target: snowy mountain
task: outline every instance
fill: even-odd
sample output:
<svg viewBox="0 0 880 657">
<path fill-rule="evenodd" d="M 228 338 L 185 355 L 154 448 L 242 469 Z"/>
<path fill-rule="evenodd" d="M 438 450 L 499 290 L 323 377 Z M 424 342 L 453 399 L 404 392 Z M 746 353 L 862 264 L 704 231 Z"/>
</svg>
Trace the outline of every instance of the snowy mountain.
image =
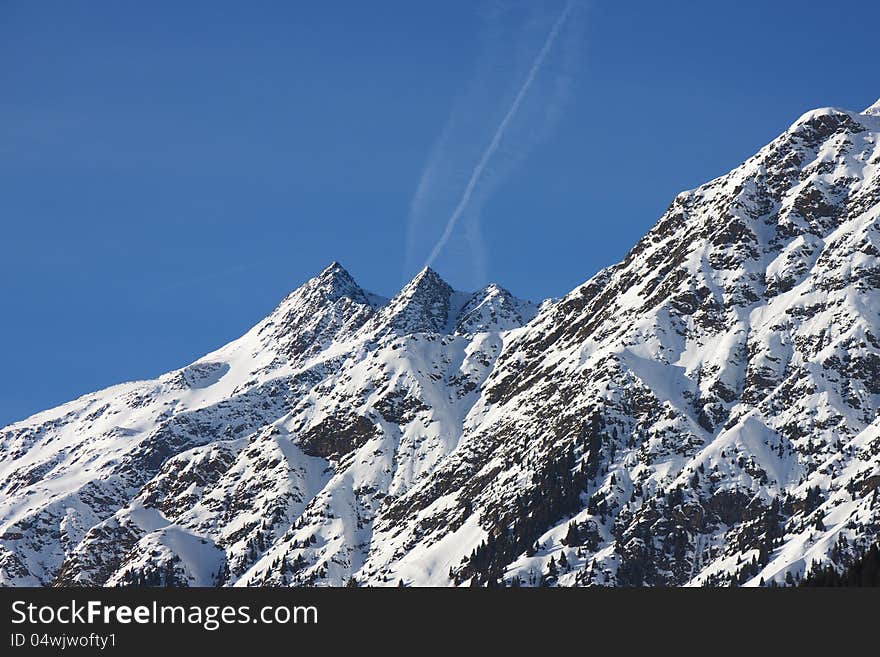
<svg viewBox="0 0 880 657">
<path fill-rule="evenodd" d="M 605 269 L 563 298 L 535 306 L 494 284 L 469 295 L 454 290 L 430 268 L 423 271 L 391 300 L 365 292 L 337 262 L 288 296 L 270 315 L 239 339 L 178 371 L 98 392 L 0 429 L 0 583 L 7 585 L 341 585 L 354 580 L 361 585 L 748 585 L 793 583 L 809 572 L 846 571 L 880 534 L 880 102 L 861 113 L 829 108 L 808 112 L 759 153 L 726 175 L 682 194 L 621 263 Z"/>
</svg>

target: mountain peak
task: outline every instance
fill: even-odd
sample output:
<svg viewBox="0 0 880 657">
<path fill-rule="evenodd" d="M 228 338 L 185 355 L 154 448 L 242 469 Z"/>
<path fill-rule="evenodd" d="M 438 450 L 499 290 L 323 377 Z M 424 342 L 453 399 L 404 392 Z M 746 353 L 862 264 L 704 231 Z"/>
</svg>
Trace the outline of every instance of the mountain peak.
<svg viewBox="0 0 880 657">
<path fill-rule="evenodd" d="M 334 260 L 323 270 L 320 275 L 329 275 L 341 273 L 348 274 L 344 267 L 338 261 Z"/>
<path fill-rule="evenodd" d="M 837 130 L 843 127 L 847 127 L 855 132 L 862 129 L 856 118 L 858 115 L 854 112 L 842 108 L 829 106 L 816 108 L 803 113 L 790 127 L 787 133 L 805 137 L 810 141 L 818 142 L 826 139 Z"/>
<path fill-rule="evenodd" d="M 336 260 L 325 269 L 289 294 L 256 328 L 264 351 L 283 355 L 286 360 L 294 360 L 317 353 L 334 339 L 349 335 L 361 327 L 373 313 L 381 299 L 363 290 L 352 277 Z"/>
<path fill-rule="evenodd" d="M 436 271 L 426 266 L 384 307 L 376 318 L 377 322 L 384 325 L 385 329 L 404 333 L 427 332 L 446 332 L 450 308 L 451 299 L 455 293 L 451 286 L 439 276 Z"/>
<path fill-rule="evenodd" d="M 448 286 L 448 283 L 433 269 L 429 266 L 425 266 L 412 280 L 407 287 L 420 284 L 424 281 L 435 285 Z"/>
<path fill-rule="evenodd" d="M 330 301 L 335 301 L 343 296 L 348 297 L 360 303 L 366 303 L 366 295 L 351 275 L 339 262 L 334 260 L 316 277 L 310 280 L 306 285 L 310 290 L 317 292 Z"/>
<path fill-rule="evenodd" d="M 508 330 L 522 326 L 533 318 L 537 312 L 537 306 L 531 302 L 514 297 L 509 291 L 495 283 L 490 283 L 471 295 L 459 311 L 455 329 L 456 333 L 466 334 L 487 331 Z"/>
<path fill-rule="evenodd" d="M 424 301 L 426 296 L 431 298 L 448 297 L 454 292 L 453 288 L 433 269 L 426 266 L 392 299 L 392 306 L 396 301 L 403 300 L 410 301 L 418 299 Z"/>
<path fill-rule="evenodd" d="M 322 280 L 335 279 L 349 280 L 353 282 L 353 278 L 349 272 L 337 261 L 335 260 L 321 271 L 317 278 Z"/>
</svg>

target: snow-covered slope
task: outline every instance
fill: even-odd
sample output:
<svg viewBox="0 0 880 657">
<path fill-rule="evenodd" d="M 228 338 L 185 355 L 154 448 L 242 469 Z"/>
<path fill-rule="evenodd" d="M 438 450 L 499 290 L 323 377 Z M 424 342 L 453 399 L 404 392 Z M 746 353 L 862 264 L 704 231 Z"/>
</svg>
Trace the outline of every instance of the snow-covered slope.
<svg viewBox="0 0 880 657">
<path fill-rule="evenodd" d="M 175 373 L 94 393 L 0 430 L 0 583 L 7 585 L 150 584 L 228 585 L 373 584 L 728 585 L 794 581 L 819 563 L 844 567 L 880 535 L 880 103 L 861 113 L 829 108 L 808 112 L 758 154 L 728 174 L 677 197 L 662 218 L 620 263 L 601 272 L 562 299 L 535 306 L 493 284 L 471 295 L 457 292 L 427 268 L 390 301 L 365 292 L 337 262 L 287 297 L 271 315 L 237 340 Z"/>
</svg>

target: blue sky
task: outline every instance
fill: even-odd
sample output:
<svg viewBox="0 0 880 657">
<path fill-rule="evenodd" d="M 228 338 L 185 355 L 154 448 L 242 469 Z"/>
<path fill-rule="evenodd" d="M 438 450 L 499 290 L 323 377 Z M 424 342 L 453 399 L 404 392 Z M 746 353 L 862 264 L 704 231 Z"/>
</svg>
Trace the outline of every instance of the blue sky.
<svg viewBox="0 0 880 657">
<path fill-rule="evenodd" d="M 3 230 L 0 288 L 2 364 L 0 425 L 113 383 L 156 375 L 187 363 L 241 334 L 292 290 L 333 260 L 340 260 L 364 287 L 386 295 L 394 294 L 426 259 L 477 160 L 520 85 L 564 3 L 386 2 L 369 3 L 99 2 L 7 2 L 0 4 L 0 214 Z M 457 287 L 472 288 L 491 279 L 530 299 L 561 295 L 625 254 L 678 193 L 734 168 L 810 108 L 831 105 L 860 110 L 880 97 L 873 2 L 620 3 L 597 0 L 578 5 L 538 75 L 477 192 L 477 198 L 434 266 Z M 432 202 L 417 208 L 413 197 L 430 161 L 443 173 L 428 186 Z"/>
</svg>

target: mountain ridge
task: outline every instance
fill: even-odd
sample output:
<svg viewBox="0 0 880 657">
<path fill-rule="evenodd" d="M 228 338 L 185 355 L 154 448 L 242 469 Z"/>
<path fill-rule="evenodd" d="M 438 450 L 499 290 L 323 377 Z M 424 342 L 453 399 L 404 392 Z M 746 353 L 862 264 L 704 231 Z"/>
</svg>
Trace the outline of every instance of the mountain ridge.
<svg viewBox="0 0 880 657">
<path fill-rule="evenodd" d="M 341 585 L 352 579 L 370 585 L 711 586 L 785 584 L 826 569 L 845 571 L 880 534 L 880 115 L 876 104 L 860 113 L 825 107 L 804 113 L 787 130 L 731 172 L 677 195 L 665 213 L 622 261 L 601 271 L 560 299 L 532 305 L 494 284 L 472 293 L 457 292 L 427 267 L 390 300 L 365 292 L 337 261 L 296 290 L 245 335 L 193 363 L 158 378 L 99 391 L 0 430 L 0 583 L 7 585 Z"/>
</svg>

